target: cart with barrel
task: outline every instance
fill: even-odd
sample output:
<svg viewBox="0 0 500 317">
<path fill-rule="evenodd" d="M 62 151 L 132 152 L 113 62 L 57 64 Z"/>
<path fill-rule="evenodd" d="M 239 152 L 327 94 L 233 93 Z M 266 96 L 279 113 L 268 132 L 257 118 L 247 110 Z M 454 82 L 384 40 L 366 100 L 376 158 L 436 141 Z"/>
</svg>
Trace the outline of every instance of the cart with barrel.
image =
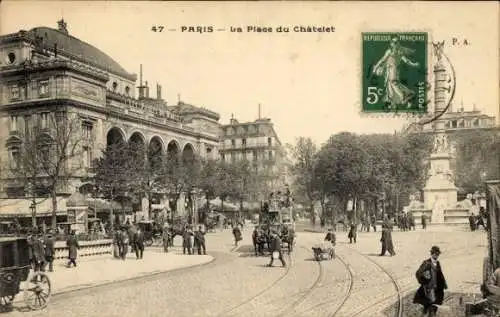
<svg viewBox="0 0 500 317">
<path fill-rule="evenodd" d="M 29 254 L 29 247 L 27 238 L 23 237 L 0 237 L 0 306 L 5 311 L 12 303 L 15 297 L 22 292 L 24 296 L 24 301 L 28 308 L 32 310 L 39 310 L 46 307 L 51 297 L 51 284 L 47 275 L 43 272 L 32 272 Z M 24 281 L 24 287 L 20 286 Z"/>
</svg>

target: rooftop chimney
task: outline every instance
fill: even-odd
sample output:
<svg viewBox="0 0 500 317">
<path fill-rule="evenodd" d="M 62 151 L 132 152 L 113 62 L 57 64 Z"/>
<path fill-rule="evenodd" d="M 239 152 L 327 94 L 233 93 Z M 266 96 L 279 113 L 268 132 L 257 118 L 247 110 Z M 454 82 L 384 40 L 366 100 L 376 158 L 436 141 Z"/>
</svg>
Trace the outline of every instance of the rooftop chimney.
<svg viewBox="0 0 500 317">
<path fill-rule="evenodd" d="M 145 81 L 145 98 L 149 98 L 149 90 L 148 83 L 149 82 Z"/>
<path fill-rule="evenodd" d="M 145 87 L 144 85 L 143 87 L 143 73 L 142 64 L 140 64 L 140 85 L 138 86 L 139 94 L 139 99 L 141 99 L 146 97 L 146 90 L 147 82 Z"/>
<path fill-rule="evenodd" d="M 67 23 L 63 20 L 65 19 L 60 19 L 62 20 L 57 21 L 58 25 L 58 30 L 63 33 L 68 34 L 69 34 L 67 27 Z"/>
<path fill-rule="evenodd" d="M 162 91 L 161 91 L 162 89 L 161 85 L 157 84 L 156 91 L 157 89 L 157 100 L 162 100 Z"/>
</svg>

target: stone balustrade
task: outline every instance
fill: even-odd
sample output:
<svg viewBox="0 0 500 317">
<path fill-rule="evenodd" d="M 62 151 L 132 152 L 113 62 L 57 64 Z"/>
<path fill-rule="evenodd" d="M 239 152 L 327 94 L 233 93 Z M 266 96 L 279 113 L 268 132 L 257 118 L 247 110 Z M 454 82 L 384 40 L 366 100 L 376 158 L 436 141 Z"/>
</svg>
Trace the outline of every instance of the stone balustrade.
<svg viewBox="0 0 500 317">
<path fill-rule="evenodd" d="M 78 251 L 78 257 L 91 256 L 105 255 L 107 254 L 111 255 L 113 249 L 112 240 L 108 239 L 104 240 L 84 241 L 79 241 L 79 245 L 80 247 Z M 55 254 L 54 258 L 57 260 L 67 259 L 69 254 L 68 249 L 65 241 L 57 241 L 55 245 Z"/>
</svg>

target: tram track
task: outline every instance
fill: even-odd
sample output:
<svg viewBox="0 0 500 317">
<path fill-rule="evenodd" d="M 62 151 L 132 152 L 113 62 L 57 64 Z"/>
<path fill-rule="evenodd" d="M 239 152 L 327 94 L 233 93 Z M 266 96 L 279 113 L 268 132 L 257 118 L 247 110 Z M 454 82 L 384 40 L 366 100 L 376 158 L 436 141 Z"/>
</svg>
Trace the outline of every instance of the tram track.
<svg viewBox="0 0 500 317">
<path fill-rule="evenodd" d="M 293 266 L 293 264 L 292 257 L 287 252 L 286 256 L 289 260 L 289 264 L 286 266 L 285 273 L 280 276 L 280 277 L 264 288 L 256 294 L 251 297 L 246 299 L 238 304 L 222 312 L 217 315 L 219 317 L 228 316 L 235 311 L 240 308 L 248 304 L 257 299 L 277 285 L 280 282 L 288 275 L 289 275 L 290 271 Z"/>
<path fill-rule="evenodd" d="M 319 272 L 313 284 L 304 291 L 302 293 L 298 299 L 296 300 L 288 307 L 278 315 L 276 316 L 278 317 L 291 316 L 295 316 L 297 313 L 289 315 L 291 314 L 289 313 L 293 313 L 294 309 L 295 309 L 301 305 L 312 293 L 318 286 L 320 284 L 324 277 L 324 270 L 321 261 L 314 261 L 318 264 L 319 270 Z M 303 246 L 300 246 L 300 248 L 309 251 L 309 249 Z"/>
</svg>

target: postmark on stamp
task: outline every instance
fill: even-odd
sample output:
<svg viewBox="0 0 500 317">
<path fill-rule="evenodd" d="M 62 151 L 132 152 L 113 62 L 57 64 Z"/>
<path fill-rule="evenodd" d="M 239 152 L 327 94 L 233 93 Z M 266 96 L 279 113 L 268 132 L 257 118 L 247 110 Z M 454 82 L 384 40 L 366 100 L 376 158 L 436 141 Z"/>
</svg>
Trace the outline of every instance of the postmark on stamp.
<svg viewBox="0 0 500 317">
<path fill-rule="evenodd" d="M 362 111 L 371 113 L 386 112 L 427 113 L 427 48 L 428 34 L 424 32 L 378 32 L 376 33 L 362 33 Z"/>
</svg>

